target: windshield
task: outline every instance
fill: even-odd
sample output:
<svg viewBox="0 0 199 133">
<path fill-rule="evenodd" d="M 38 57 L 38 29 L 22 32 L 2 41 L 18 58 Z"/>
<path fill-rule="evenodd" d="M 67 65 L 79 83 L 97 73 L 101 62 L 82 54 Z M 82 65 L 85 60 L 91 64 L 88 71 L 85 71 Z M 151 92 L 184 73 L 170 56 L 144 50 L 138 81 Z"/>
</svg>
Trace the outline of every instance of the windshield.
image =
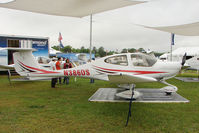
<svg viewBox="0 0 199 133">
<path fill-rule="evenodd" d="M 143 54 L 132 54 L 131 57 L 132 62 L 134 66 L 135 66 L 150 67 L 154 65 L 157 61 L 157 59 L 151 56 Z"/>
</svg>

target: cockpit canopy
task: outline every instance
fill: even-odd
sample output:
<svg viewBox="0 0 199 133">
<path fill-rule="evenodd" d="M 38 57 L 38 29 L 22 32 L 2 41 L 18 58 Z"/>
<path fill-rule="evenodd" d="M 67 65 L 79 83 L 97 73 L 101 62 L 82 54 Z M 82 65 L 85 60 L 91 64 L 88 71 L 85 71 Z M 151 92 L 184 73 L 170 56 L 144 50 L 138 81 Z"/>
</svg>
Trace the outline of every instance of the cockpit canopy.
<svg viewBox="0 0 199 133">
<path fill-rule="evenodd" d="M 135 66 L 150 67 L 154 65 L 157 61 L 158 60 L 154 57 L 148 55 L 142 54 L 131 54 L 131 59 L 134 66 Z"/>
<path fill-rule="evenodd" d="M 158 60 L 154 57 L 140 53 L 132 53 L 134 54 L 130 54 L 130 58 L 128 61 L 126 53 L 125 55 L 117 55 L 110 57 L 106 58 L 104 61 L 107 63 L 111 64 L 125 66 L 129 66 L 127 65 L 131 63 L 129 62 L 130 60 L 133 66 L 144 67 L 150 67 L 154 65 L 157 61 Z"/>
<path fill-rule="evenodd" d="M 105 60 L 106 63 L 117 65 L 128 66 L 127 56 L 125 55 L 115 55 L 117 56 L 113 56 L 106 59 Z"/>
</svg>

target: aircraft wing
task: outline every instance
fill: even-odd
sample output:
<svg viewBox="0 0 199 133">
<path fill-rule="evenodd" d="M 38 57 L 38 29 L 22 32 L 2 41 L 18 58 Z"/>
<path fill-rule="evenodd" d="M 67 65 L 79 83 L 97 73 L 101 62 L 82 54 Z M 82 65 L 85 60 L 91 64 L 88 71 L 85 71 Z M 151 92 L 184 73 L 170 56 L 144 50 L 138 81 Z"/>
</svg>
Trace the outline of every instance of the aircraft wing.
<svg viewBox="0 0 199 133">
<path fill-rule="evenodd" d="M 36 49 L 32 48 L 18 48 L 10 47 L 6 47 L 4 48 L 0 48 L 0 50 L 8 50 L 21 51 L 38 51 Z"/>
<path fill-rule="evenodd" d="M 119 8 L 123 7 L 137 4 L 145 2 L 144 0 L 15 0 L 13 1 L 8 3 L 0 4 L 0 7 L 8 8 L 13 9 L 25 11 L 40 13 L 51 15 L 65 16 L 78 17 L 82 17 L 102 12 Z"/>
<path fill-rule="evenodd" d="M 110 82 L 115 83 L 120 83 L 125 84 L 123 83 L 130 84 L 142 82 L 154 82 L 158 80 L 154 78 L 141 75 L 132 75 L 125 73 L 118 73 L 120 74 L 108 75 L 108 77 Z"/>
</svg>

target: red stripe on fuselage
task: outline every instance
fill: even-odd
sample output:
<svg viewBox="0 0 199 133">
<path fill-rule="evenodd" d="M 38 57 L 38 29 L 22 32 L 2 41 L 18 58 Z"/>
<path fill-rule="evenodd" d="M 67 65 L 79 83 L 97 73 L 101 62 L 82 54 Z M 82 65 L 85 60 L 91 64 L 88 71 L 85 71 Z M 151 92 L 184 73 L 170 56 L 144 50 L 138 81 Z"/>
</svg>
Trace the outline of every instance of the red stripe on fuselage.
<svg viewBox="0 0 199 133">
<path fill-rule="evenodd" d="M 32 67 L 26 65 L 19 61 L 22 65 L 28 68 L 39 71 L 43 72 L 43 74 L 54 73 L 58 73 L 60 72 L 49 71 L 45 70 Z M 40 74 L 42 74 L 41 72 Z"/>
<path fill-rule="evenodd" d="M 124 70 L 112 69 L 104 68 L 96 66 L 94 66 L 100 69 L 109 71 L 120 72 L 124 72 L 137 73 L 137 75 L 140 74 L 150 74 L 163 73 L 168 73 L 166 72 L 152 71 L 144 71 L 130 70 Z"/>
<path fill-rule="evenodd" d="M 96 68 L 94 68 L 95 70 L 106 73 L 111 73 L 112 74 L 116 72 L 112 72 L 103 70 Z"/>
</svg>

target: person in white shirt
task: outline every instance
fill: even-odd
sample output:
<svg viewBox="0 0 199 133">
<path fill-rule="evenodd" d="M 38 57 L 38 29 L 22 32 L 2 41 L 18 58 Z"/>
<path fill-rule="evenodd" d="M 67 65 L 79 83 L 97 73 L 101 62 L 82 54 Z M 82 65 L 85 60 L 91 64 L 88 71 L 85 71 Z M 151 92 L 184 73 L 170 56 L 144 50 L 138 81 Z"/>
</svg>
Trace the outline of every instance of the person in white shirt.
<svg viewBox="0 0 199 133">
<path fill-rule="evenodd" d="M 56 63 L 56 59 L 54 57 L 50 63 L 49 61 L 51 71 L 52 70 L 56 70 L 56 65 L 55 65 Z"/>
<path fill-rule="evenodd" d="M 51 71 L 52 70 L 56 70 L 56 59 L 54 57 L 50 63 L 49 62 L 50 66 Z M 56 82 L 57 82 L 57 78 L 52 78 L 51 81 L 51 87 L 54 88 L 55 88 Z"/>
</svg>

